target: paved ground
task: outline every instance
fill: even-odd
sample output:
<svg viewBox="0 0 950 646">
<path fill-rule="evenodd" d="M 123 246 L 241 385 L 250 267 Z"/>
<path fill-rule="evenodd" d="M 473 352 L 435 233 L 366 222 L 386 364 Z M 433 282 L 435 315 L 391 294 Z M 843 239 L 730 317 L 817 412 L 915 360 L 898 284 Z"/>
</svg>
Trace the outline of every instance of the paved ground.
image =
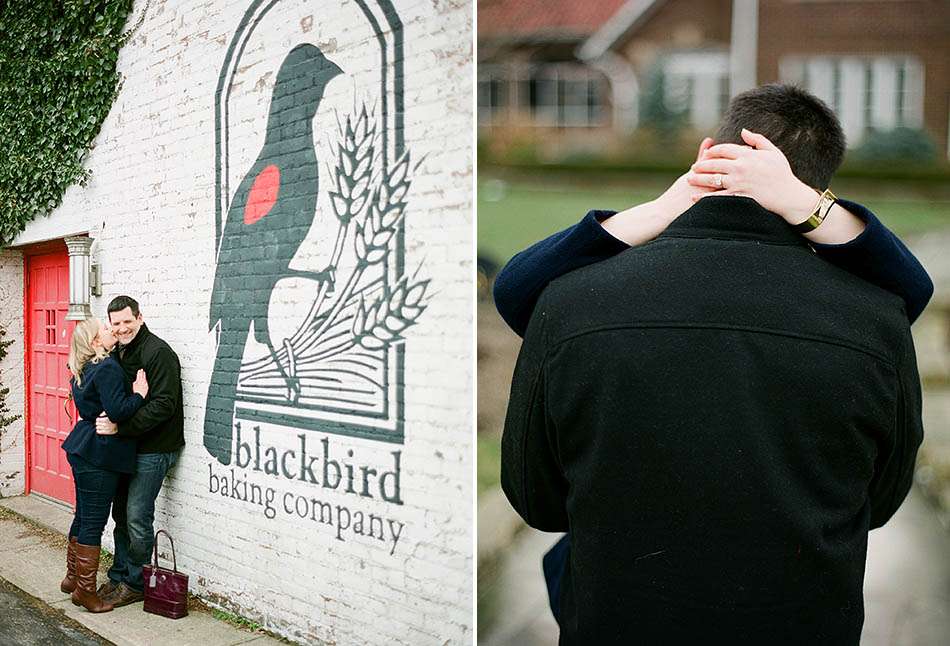
<svg viewBox="0 0 950 646">
<path fill-rule="evenodd" d="M 6 646 L 36 646 L 50 644 L 61 644 L 65 646 L 98 646 L 111 644 L 63 615 L 4 580 L 0 579 L 0 642 Z"/>
<path fill-rule="evenodd" d="M 919 489 L 915 489 L 895 516 L 886 526 L 870 533 L 868 559 L 865 580 L 865 599 L 866 619 L 861 641 L 864 646 L 936 646 L 950 643 L 950 533 L 939 523 L 931 505 L 923 499 Z"/>
<path fill-rule="evenodd" d="M 133 604 L 105 613 L 94 614 L 72 604 L 68 596 L 58 590 L 65 568 L 64 534 L 69 529 L 70 511 L 34 496 L 0 499 L 0 577 L 40 602 L 40 608 L 11 616 L 22 632 L 15 632 L 22 641 L 6 641 L 0 631 L 0 644 L 114 643 L 120 646 L 230 646 L 249 643 L 255 646 L 275 646 L 283 643 L 266 635 L 242 630 L 205 612 L 194 611 L 184 618 L 173 620 L 143 612 L 142 603 Z M 94 642 L 70 642 L 63 639 L 28 641 L 33 638 L 34 619 L 41 617 L 65 616 L 108 641 Z M 29 518 L 44 527 L 28 524 L 6 510 L 12 510 Z M 6 608 L 0 602 L 0 624 L 7 624 Z M 66 631 L 72 622 L 61 622 L 60 629 Z M 100 570 L 100 582 L 104 580 L 104 571 Z"/>
</svg>

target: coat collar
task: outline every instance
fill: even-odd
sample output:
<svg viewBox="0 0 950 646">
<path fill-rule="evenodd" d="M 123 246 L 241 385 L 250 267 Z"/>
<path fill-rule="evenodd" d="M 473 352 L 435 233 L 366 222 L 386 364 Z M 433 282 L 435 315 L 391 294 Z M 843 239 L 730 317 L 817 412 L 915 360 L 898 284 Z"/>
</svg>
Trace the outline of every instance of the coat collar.
<svg viewBox="0 0 950 646">
<path fill-rule="evenodd" d="M 763 207 L 752 198 L 739 196 L 714 196 L 701 199 L 676 219 L 660 234 L 658 238 L 704 238 L 748 240 L 777 244 L 808 246 L 808 242 L 779 216 Z"/>
<path fill-rule="evenodd" d="M 118 346 L 116 351 L 130 350 L 140 345 L 144 338 L 148 336 L 150 333 L 144 321 L 137 334 L 129 344 L 125 346 Z"/>
</svg>

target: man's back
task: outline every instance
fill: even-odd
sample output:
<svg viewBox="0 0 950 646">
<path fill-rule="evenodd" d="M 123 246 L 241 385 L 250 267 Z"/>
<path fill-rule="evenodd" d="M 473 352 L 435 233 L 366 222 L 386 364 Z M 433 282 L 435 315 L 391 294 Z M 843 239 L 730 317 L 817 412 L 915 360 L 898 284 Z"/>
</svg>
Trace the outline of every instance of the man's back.
<svg viewBox="0 0 950 646">
<path fill-rule="evenodd" d="M 548 287 L 537 306 L 518 364 L 506 428 L 503 485 L 514 505 L 530 523 L 545 530 L 571 530 L 572 554 L 562 587 L 562 642 L 623 643 L 649 639 L 787 643 L 857 643 L 863 619 L 862 586 L 868 527 L 883 524 L 906 494 L 921 433 L 919 387 L 912 343 L 900 300 L 821 261 L 788 226 L 747 198 L 704 198 L 654 242 L 560 278 Z"/>
</svg>

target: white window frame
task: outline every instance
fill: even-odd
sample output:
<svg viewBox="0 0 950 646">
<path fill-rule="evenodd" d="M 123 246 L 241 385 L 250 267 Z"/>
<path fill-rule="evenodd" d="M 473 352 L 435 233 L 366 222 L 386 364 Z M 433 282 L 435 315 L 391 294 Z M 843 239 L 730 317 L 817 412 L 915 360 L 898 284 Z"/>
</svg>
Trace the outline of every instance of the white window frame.
<svg viewBox="0 0 950 646">
<path fill-rule="evenodd" d="M 508 74 L 503 66 L 479 65 L 476 92 L 478 126 L 488 128 L 504 119 L 511 103 L 511 86 Z M 493 82 L 501 82 L 505 93 L 502 101 L 497 104 L 491 102 L 492 97 L 491 86 Z M 490 102 L 484 105 L 481 100 L 483 87 L 487 87 L 487 92 Z"/>
<path fill-rule="evenodd" d="M 850 147 L 859 144 L 870 129 L 887 130 L 902 126 L 912 128 L 923 128 L 924 66 L 917 57 L 901 54 L 890 54 L 875 56 L 788 56 L 780 59 L 779 74 L 781 82 L 800 85 L 826 102 L 837 113 Z M 876 91 L 883 87 L 884 93 Z"/>
<path fill-rule="evenodd" d="M 519 110 L 529 110 L 532 116 L 532 124 L 538 127 L 593 128 L 609 125 L 610 121 L 609 98 L 611 91 L 610 82 L 602 72 L 577 63 L 552 63 L 521 68 L 517 74 L 517 88 Z M 538 105 L 531 106 L 530 95 L 522 96 L 522 92 L 531 92 L 524 87 L 533 82 L 547 83 L 553 91 L 552 100 L 545 102 L 539 111 Z M 585 84 L 586 88 L 584 94 L 576 93 L 575 97 L 582 97 L 578 102 L 566 102 L 566 84 Z M 591 107 L 588 102 L 588 96 L 591 89 L 591 83 L 594 83 L 594 90 L 597 94 L 598 103 Z"/>
<path fill-rule="evenodd" d="M 714 129 L 722 117 L 724 103 L 728 105 L 730 59 L 728 51 L 718 50 L 695 50 L 675 52 L 666 55 L 663 62 L 664 84 L 664 102 L 669 109 L 675 111 L 684 110 L 689 124 L 700 129 Z"/>
</svg>

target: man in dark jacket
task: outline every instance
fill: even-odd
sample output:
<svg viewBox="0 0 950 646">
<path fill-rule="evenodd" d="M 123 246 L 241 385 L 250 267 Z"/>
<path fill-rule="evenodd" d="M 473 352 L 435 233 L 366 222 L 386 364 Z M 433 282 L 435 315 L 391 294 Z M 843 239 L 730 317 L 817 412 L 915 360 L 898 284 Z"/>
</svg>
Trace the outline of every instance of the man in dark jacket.
<svg viewBox="0 0 950 646">
<path fill-rule="evenodd" d="M 543 291 L 529 325 L 514 376 L 502 448 L 502 487 L 515 508 L 530 525 L 546 531 L 569 531 L 572 546 L 559 597 L 562 644 L 694 643 L 858 644 L 863 622 L 862 590 L 868 530 L 888 521 L 911 486 L 914 459 L 922 437 L 920 388 L 912 339 L 902 299 L 819 259 L 793 226 L 748 197 L 712 196 L 701 199 L 652 241 L 556 279 Z M 736 97 L 729 111 L 744 118 L 740 125 L 726 119 L 717 139 L 726 142 L 744 127 L 766 136 L 787 156 L 795 175 L 817 190 L 825 189 L 843 157 L 844 139 L 834 115 L 819 101 L 799 90 L 775 86 Z M 802 226 L 819 226 L 829 206 L 815 194 L 817 214 Z M 754 104 L 778 92 L 751 120 L 743 100 Z"/>
<path fill-rule="evenodd" d="M 135 474 L 122 477 L 113 505 L 115 550 L 114 563 L 108 574 L 109 581 L 100 587 L 98 595 L 117 607 L 143 600 L 142 566 L 151 559 L 154 536 L 153 526 L 155 502 L 167 473 L 177 460 L 184 443 L 181 371 L 179 358 L 167 343 L 151 332 L 145 324 L 137 302 L 128 296 L 119 296 L 111 301 L 107 309 L 111 325 L 119 341 L 116 354 L 130 385 L 139 369 L 144 369 L 149 386 L 149 394 L 144 405 L 133 417 L 117 426 L 105 417 L 97 421 L 97 433 L 137 438 L 137 461 Z"/>
</svg>

